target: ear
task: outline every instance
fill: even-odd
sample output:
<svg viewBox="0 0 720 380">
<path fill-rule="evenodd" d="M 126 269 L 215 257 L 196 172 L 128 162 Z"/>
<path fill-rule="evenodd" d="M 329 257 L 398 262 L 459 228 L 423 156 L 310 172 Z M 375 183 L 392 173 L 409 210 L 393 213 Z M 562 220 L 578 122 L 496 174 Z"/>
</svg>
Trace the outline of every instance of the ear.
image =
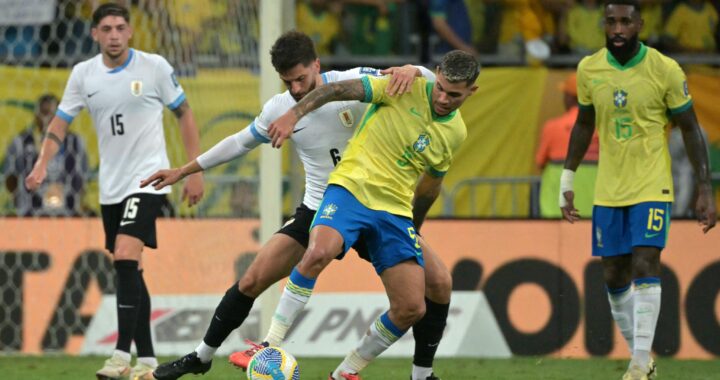
<svg viewBox="0 0 720 380">
<path fill-rule="evenodd" d="M 477 85 L 473 85 L 470 89 L 470 95 L 474 94 L 478 89 L 478 86 Z"/>
<path fill-rule="evenodd" d="M 98 40 L 97 36 L 98 32 L 97 27 L 92 27 L 91 30 L 91 35 L 94 42 L 98 42 Z"/>
</svg>

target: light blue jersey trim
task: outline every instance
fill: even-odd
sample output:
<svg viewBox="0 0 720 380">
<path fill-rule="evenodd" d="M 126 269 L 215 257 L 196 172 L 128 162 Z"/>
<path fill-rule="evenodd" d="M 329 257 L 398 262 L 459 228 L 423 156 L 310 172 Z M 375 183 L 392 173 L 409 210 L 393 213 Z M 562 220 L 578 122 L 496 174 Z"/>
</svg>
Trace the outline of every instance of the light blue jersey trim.
<svg viewBox="0 0 720 380">
<path fill-rule="evenodd" d="M 361 79 L 362 84 L 365 91 L 365 96 L 362 102 L 365 103 L 369 103 L 372 101 L 373 97 L 373 91 L 368 77 L 364 75 Z"/>
<path fill-rule="evenodd" d="M 323 73 L 321 76 L 322 78 L 323 84 L 327 84 L 328 82 L 327 73 Z"/>
<path fill-rule="evenodd" d="M 186 99 L 186 97 L 184 93 L 183 93 L 178 96 L 179 97 L 167 106 L 169 110 L 174 110 L 180 106 Z"/>
<path fill-rule="evenodd" d="M 59 108 L 56 113 L 56 117 L 57 116 L 65 121 L 69 124 L 70 122 L 71 124 L 74 119 L 74 117 L 69 115 L 61 110 Z"/>
<path fill-rule="evenodd" d="M 129 51 L 128 59 L 121 65 L 112 69 L 113 70 L 108 71 L 109 74 L 113 74 L 117 73 L 121 71 L 127 67 L 131 61 L 134 55 L 134 49 L 130 48 Z"/>
<path fill-rule="evenodd" d="M 257 130 L 255 126 L 255 122 L 253 122 L 249 127 L 252 134 L 255 139 L 260 142 L 265 143 L 269 143 L 270 141 L 269 139 L 261 135 Z"/>
</svg>

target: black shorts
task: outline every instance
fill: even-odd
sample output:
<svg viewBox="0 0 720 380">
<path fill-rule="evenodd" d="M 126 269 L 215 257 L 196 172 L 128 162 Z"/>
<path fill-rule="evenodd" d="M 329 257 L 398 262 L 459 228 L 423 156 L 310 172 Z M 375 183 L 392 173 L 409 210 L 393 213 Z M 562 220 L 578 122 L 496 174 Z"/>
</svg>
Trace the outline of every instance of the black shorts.
<svg viewBox="0 0 720 380">
<path fill-rule="evenodd" d="M 166 195 L 139 193 L 130 195 L 124 199 L 121 203 L 108 205 L 101 205 L 101 210 L 105 235 L 105 246 L 111 253 L 114 252 L 115 241 L 118 234 L 123 234 L 135 237 L 144 242 L 145 246 L 152 248 L 157 248 L 156 229 L 155 219 L 161 214 L 161 210 L 165 207 L 168 201 Z"/>
<path fill-rule="evenodd" d="M 276 233 L 281 233 L 291 237 L 305 248 L 308 248 L 310 228 L 316 212 L 317 211 L 309 209 L 306 205 L 302 204 L 296 209 L 295 213 Z M 364 239 L 361 235 L 360 237 L 353 246 L 353 247 L 361 258 L 370 262 L 370 256 Z"/>
</svg>

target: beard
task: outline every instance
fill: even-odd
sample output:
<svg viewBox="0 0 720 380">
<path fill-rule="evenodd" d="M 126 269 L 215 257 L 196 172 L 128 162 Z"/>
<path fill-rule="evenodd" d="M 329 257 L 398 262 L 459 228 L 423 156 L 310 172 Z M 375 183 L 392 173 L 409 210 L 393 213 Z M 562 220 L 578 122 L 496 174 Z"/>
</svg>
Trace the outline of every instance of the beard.
<svg viewBox="0 0 720 380">
<path fill-rule="evenodd" d="M 636 49 L 638 45 L 639 41 L 638 33 L 627 39 L 623 39 L 619 37 L 610 37 L 606 36 L 606 47 L 616 59 L 623 61 L 629 60 Z M 621 39 L 625 43 L 621 46 L 616 46 L 612 43 L 617 39 Z"/>
<path fill-rule="evenodd" d="M 316 86 L 316 82 L 314 80 L 311 84 L 311 85 L 307 91 L 302 93 L 297 94 L 293 94 L 291 91 L 291 95 L 297 103 L 298 102 L 310 92 L 314 90 Z"/>
</svg>

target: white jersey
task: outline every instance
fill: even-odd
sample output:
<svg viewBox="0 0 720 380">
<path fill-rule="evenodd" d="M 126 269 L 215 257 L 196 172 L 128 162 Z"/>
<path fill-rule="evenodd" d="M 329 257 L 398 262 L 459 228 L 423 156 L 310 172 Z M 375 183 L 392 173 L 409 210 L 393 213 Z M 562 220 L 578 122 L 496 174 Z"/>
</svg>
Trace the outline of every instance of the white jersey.
<svg viewBox="0 0 720 380">
<path fill-rule="evenodd" d="M 365 111 L 367 104 L 356 101 L 339 101 L 328 103 L 316 110 L 304 116 L 295 126 L 291 139 L 294 143 L 296 151 L 302 162 L 305 170 L 305 191 L 303 202 L 310 209 L 317 210 L 321 201 L 326 188 L 329 175 L 341 158 L 348 141 L 353 135 L 356 127 L 360 122 Z M 256 139 L 260 142 L 269 142 L 268 128 L 271 123 L 293 107 L 297 103 L 290 93 L 286 92 L 274 96 L 265 103 L 261 113 L 249 127 Z M 322 74 L 323 83 L 333 82 L 352 79 L 358 79 L 365 75 L 379 75 L 379 70 L 368 68 L 357 68 L 342 72 L 332 71 Z"/>
<path fill-rule="evenodd" d="M 184 92 L 174 75 L 172 66 L 161 56 L 130 49 L 127 61 L 122 65 L 113 69 L 105 66 L 101 54 L 78 64 L 73 68 L 56 115 L 69 123 L 86 107 L 92 118 L 97 135 L 100 155 L 99 184 L 100 184 L 100 204 L 117 204 L 129 195 L 135 193 L 146 193 L 161 194 L 170 192 L 170 186 L 158 191 L 151 186 L 139 188 L 140 181 L 157 171 L 169 167 L 163 127 L 163 106 L 174 109 L 185 101 Z"/>
</svg>

